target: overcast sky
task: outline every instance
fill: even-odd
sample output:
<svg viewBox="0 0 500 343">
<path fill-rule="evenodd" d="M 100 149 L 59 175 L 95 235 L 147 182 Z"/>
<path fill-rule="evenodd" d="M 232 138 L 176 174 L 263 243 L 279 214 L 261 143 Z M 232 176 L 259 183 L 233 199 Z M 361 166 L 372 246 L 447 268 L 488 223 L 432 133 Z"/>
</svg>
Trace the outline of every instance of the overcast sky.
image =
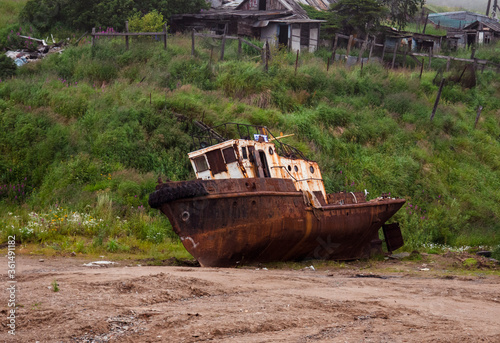
<svg viewBox="0 0 500 343">
<path fill-rule="evenodd" d="M 484 13 L 486 12 L 486 8 L 489 0 L 426 0 L 426 3 L 445 6 L 450 7 L 462 7 L 471 10 L 480 11 Z M 494 0 L 492 0 L 493 5 Z"/>
</svg>

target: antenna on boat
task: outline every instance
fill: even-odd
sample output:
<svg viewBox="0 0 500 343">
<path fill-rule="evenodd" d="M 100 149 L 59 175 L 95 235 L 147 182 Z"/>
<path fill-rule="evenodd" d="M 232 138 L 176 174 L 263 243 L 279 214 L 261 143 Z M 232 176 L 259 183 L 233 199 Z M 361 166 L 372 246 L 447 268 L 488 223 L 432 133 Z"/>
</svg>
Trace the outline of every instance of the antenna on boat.
<svg viewBox="0 0 500 343">
<path fill-rule="evenodd" d="M 283 135 L 281 132 L 281 135 L 277 137 L 272 137 L 268 140 L 270 141 L 277 140 L 283 138 L 294 136 L 294 134 Z"/>
</svg>

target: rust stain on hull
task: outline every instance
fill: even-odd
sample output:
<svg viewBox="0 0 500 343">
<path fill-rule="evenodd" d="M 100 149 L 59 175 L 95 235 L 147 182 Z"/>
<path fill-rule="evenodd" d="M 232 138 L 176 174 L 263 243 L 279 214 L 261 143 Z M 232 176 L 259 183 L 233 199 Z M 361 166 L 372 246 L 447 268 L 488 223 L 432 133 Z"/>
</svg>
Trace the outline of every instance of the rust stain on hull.
<svg viewBox="0 0 500 343">
<path fill-rule="evenodd" d="M 378 239 L 378 232 L 384 223 L 403 206 L 405 199 L 380 198 L 374 201 L 364 201 L 352 193 L 354 201 L 343 201 L 352 196 L 348 193 L 337 193 L 327 197 L 329 202 L 338 201 L 338 203 L 327 203 L 322 199 L 323 204 L 319 207 L 306 200 L 305 193 L 296 189 L 292 180 L 269 178 L 245 178 L 241 179 L 201 180 L 170 182 L 158 185 L 157 189 L 150 197 L 150 206 L 159 209 L 167 216 L 186 249 L 205 267 L 228 267 L 247 262 L 260 262 L 294 260 L 307 258 L 345 260 L 369 257 L 373 241 Z"/>
</svg>

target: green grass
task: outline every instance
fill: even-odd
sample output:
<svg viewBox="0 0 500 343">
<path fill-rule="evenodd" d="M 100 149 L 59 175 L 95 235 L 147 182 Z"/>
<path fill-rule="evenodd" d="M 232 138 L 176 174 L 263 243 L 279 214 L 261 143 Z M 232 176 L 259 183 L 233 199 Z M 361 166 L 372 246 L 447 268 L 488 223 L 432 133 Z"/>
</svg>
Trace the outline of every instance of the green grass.
<svg viewBox="0 0 500 343">
<path fill-rule="evenodd" d="M 13 233 L 24 244 L 40 243 L 46 251 L 91 254 L 149 254 L 161 258 L 188 256 L 165 218 L 147 205 L 148 194 L 154 190 L 158 174 L 175 181 L 194 178 L 186 153 L 192 150 L 189 133 L 195 130 L 189 121 L 179 121 L 171 112 L 181 113 L 189 119 L 203 120 L 209 125 L 233 122 L 267 125 L 272 131 L 295 135 L 284 141 L 298 147 L 320 164 L 328 192 L 368 189 L 372 198 L 387 192 L 407 199 L 407 204 L 395 217 L 401 224 L 409 251 L 430 243 L 451 246 L 497 245 L 500 241 L 500 76 L 490 71 L 478 74 L 478 86 L 469 91 L 452 82 L 446 85 L 434 122 L 429 119 L 438 88 L 435 71 L 425 71 L 420 80 L 418 69 L 388 71 L 378 64 L 350 67 L 335 62 L 326 73 L 325 51 L 301 54 L 297 74 L 294 69 L 295 54 L 275 50 L 267 74 L 258 62 L 260 54 L 246 49 L 242 60 L 237 60 L 237 42 L 229 42 L 224 63 L 215 58 L 209 64 L 210 44 L 201 40 L 194 58 L 190 56 L 190 37 L 175 35 L 169 39 L 169 49 L 164 51 L 161 44 L 132 41 L 130 50 L 126 51 L 122 40 L 101 40 L 93 51 L 87 42 L 20 68 L 15 79 L 0 82 L 0 132 L 5 132 L 0 137 L 0 233 L 3 240 Z M 476 52 L 493 57 L 499 45 Z M 476 130 L 474 122 L 478 104 L 484 108 Z M 447 77 L 462 70 L 462 65 L 453 65 Z M 33 213 L 46 223 L 38 226 Z"/>
<path fill-rule="evenodd" d="M 431 23 L 429 21 L 426 27 L 426 29 L 425 34 L 441 36 L 445 36 L 447 34 L 447 30 L 443 28 L 438 28 Z M 409 23 L 403 30 L 409 32 L 422 33 L 423 29 L 423 23 L 422 25 L 418 25 L 415 23 Z"/>
<path fill-rule="evenodd" d="M 0 0 L 0 29 L 10 24 L 13 24 L 17 22 L 18 18 L 17 18 L 19 14 L 23 8 L 27 0 Z"/>
</svg>

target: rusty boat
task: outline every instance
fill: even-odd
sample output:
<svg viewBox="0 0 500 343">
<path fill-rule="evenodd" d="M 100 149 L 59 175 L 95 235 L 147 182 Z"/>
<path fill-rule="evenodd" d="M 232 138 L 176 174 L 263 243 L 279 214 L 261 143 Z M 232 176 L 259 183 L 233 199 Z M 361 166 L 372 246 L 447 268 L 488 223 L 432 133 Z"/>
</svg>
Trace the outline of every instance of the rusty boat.
<svg viewBox="0 0 500 343">
<path fill-rule="evenodd" d="M 385 194 L 367 202 L 365 192 L 342 192 L 330 194 L 326 193 L 321 173 L 317 163 L 309 160 L 298 150 L 281 142 L 281 137 L 274 137 L 266 127 L 230 123 L 214 128 L 207 128 L 192 139 L 201 148 L 188 154 L 197 179 L 188 181 L 164 182 L 160 179 L 155 191 L 149 197 L 150 206 L 158 209 L 167 216 L 173 228 L 187 250 L 204 267 L 229 267 L 244 263 L 310 259 L 350 260 L 363 258 L 382 253 L 382 242 L 378 231 L 382 228 L 387 250 L 392 251 L 404 245 L 398 223 L 385 224 L 405 203 L 404 199 L 390 197 Z M 222 130 L 240 138 L 229 139 L 217 132 Z"/>
</svg>

